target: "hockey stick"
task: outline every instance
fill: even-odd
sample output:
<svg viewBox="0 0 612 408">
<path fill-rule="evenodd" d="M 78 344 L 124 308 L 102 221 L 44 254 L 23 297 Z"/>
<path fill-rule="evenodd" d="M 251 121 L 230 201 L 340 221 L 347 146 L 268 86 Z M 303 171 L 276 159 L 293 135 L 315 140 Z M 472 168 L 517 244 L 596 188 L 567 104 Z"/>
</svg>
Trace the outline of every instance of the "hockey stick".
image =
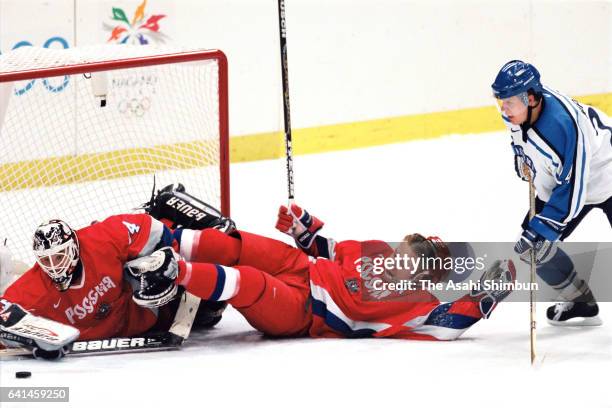
<svg viewBox="0 0 612 408">
<path fill-rule="evenodd" d="M 182 295 L 180 303 L 176 313 L 174 321 L 169 330 L 169 333 L 173 334 L 185 340 L 189 337 L 201 299 L 186 291 Z"/>
<path fill-rule="evenodd" d="M 287 42 L 285 11 L 285 0 L 278 0 L 278 10 L 279 26 L 280 42 L 281 64 L 281 70 L 283 94 L 284 130 L 285 139 L 286 159 L 288 190 L 288 198 L 289 202 L 288 209 L 290 209 L 294 199 L 294 183 L 293 164 L 292 139 L 290 113 L 289 88 L 288 69 Z"/>
<path fill-rule="evenodd" d="M 532 247 L 530 254 L 530 334 L 530 349 L 531 363 L 533 366 L 536 356 L 536 306 L 535 304 L 536 300 L 535 291 L 532 289 L 536 280 L 536 256 L 535 251 Z M 524 170 L 525 174 L 528 174 L 529 192 L 529 202 L 530 206 L 529 215 L 530 220 L 536 215 L 535 200 L 535 190 L 531 171 L 528 166 L 524 165 Z"/>
<path fill-rule="evenodd" d="M 157 351 L 177 349 L 182 345 L 183 340 L 181 337 L 169 332 L 163 333 L 156 333 L 148 335 L 139 336 L 111 338 L 98 340 L 76 341 L 69 345 L 67 356 L 72 357 L 97 355 L 106 354 L 118 354 L 138 352 Z M 0 350 L 0 357 L 19 356 L 27 356 L 32 357 L 32 350 L 24 347 L 10 348 Z"/>
<path fill-rule="evenodd" d="M 98 355 L 171 350 L 179 349 L 189 336 L 197 311 L 200 302 L 199 298 L 187 292 L 184 292 L 173 322 L 168 332 L 150 334 L 146 335 L 83 341 L 75 341 L 69 345 L 67 356 L 89 356 Z M 0 357 L 19 356 L 32 356 L 32 351 L 24 347 L 0 349 Z"/>
</svg>

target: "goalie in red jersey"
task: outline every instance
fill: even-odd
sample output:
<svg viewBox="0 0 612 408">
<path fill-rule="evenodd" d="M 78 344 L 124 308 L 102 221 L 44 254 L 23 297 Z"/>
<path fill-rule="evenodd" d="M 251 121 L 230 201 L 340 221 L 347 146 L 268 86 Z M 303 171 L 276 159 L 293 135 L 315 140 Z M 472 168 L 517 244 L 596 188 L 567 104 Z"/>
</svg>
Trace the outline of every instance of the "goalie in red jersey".
<svg viewBox="0 0 612 408">
<path fill-rule="evenodd" d="M 172 318 L 173 304 L 161 310 L 156 302 L 148 302 L 144 308 L 133 300 L 133 292 L 139 286 L 136 278 L 124 272 L 124 264 L 130 260 L 150 255 L 160 248 L 173 245 L 180 250 L 174 238 L 174 232 L 180 232 L 182 227 L 232 229 L 234 223 L 210 207 L 185 193 L 183 187 L 170 185 L 158 192 L 144 208 L 147 213 L 116 215 L 75 231 L 63 220 L 51 220 L 40 225 L 34 233 L 33 246 L 36 264 L 9 286 L 0 298 L 0 341 L 9 347 L 24 346 L 32 348 L 36 357 L 59 358 L 65 353 L 64 346 L 72 341 L 123 337 L 143 334 L 155 326 L 165 324 L 160 314 L 167 320 Z M 214 325 L 219 319 L 225 304 L 207 303 L 201 305 L 196 318 L 200 326 Z M 188 215 L 178 213 L 166 203 L 170 198 L 174 200 L 184 199 L 192 203 Z M 2 270 L 12 267 L 5 254 L 0 260 Z M 173 295 L 178 292 L 174 287 Z"/>
<path fill-rule="evenodd" d="M 415 234 L 407 236 L 402 244 L 395 250 L 382 241 L 344 241 L 339 243 L 319 235 L 323 223 L 294 204 L 289 212 L 286 207 L 280 207 L 276 228 L 296 239 L 297 248 L 275 240 L 243 231 L 235 231 L 229 236 L 211 228 L 200 231 L 184 230 L 174 234 L 180 243 L 180 254 L 168 247 L 160 250 L 153 255 L 128 262 L 126 266 L 132 275 L 138 277 L 141 285 L 134 295 L 138 303 L 171 301 L 174 289 L 179 285 L 200 298 L 227 302 L 237 309 L 253 327 L 268 335 L 293 337 L 297 336 L 362 338 L 367 337 L 386 337 L 412 339 L 453 340 L 482 318 L 487 318 L 498 303 L 509 294 L 509 290 L 476 290 L 451 303 L 442 303 L 430 293 L 421 289 L 410 294 L 384 293 L 368 290 L 369 279 L 362 269 L 364 259 L 379 255 L 392 256 L 401 252 L 412 257 L 427 256 L 442 257 L 449 256 L 449 247 L 439 240 Z M 438 282 L 445 279 L 449 271 L 433 268 L 418 268 L 410 272 L 392 268 L 377 276 L 382 282 L 395 283 L 405 280 Z M 512 261 L 497 261 L 483 275 L 479 281 L 511 282 L 515 280 L 516 274 Z"/>
</svg>

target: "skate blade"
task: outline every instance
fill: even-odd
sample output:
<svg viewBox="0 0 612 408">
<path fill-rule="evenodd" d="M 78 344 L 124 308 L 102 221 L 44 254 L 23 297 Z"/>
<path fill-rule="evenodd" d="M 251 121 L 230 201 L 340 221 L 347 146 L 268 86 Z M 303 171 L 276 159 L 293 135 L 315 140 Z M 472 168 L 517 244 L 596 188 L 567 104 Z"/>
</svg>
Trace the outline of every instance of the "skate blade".
<svg viewBox="0 0 612 408">
<path fill-rule="evenodd" d="M 599 316 L 595 316 L 593 317 L 578 317 L 569 319 L 565 321 L 555 321 L 547 319 L 549 324 L 553 326 L 566 327 L 594 326 L 601 326 L 603 323 Z"/>
</svg>

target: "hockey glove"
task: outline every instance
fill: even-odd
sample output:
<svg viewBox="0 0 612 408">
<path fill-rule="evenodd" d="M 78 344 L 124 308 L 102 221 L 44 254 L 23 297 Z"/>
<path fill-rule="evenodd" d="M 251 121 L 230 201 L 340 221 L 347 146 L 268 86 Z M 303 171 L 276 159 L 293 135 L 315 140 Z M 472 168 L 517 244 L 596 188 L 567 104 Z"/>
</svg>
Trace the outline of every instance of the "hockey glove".
<svg viewBox="0 0 612 408">
<path fill-rule="evenodd" d="M 512 260 L 508 260 L 500 261 L 498 260 L 482 275 L 478 283 L 478 289 L 473 289 L 470 294 L 473 299 L 479 302 L 479 307 L 484 319 L 487 319 L 498 304 L 510 294 L 512 290 L 506 289 L 485 289 L 488 287 L 494 287 L 493 283 L 499 284 L 496 287 L 503 287 L 503 284 L 513 282 L 516 278 L 516 270 Z"/>
<path fill-rule="evenodd" d="M 154 193 L 149 201 L 140 207 L 148 214 L 161 221 L 167 226 L 172 229 L 181 228 L 200 230 L 207 228 L 214 228 L 229 233 L 235 230 L 235 222 L 229 218 L 222 215 L 220 211 L 192 195 L 186 192 L 184 185 L 179 183 L 168 185 Z"/>
<path fill-rule="evenodd" d="M 304 249 L 309 249 L 318 233 L 324 225 L 324 223 L 296 205 L 292 203 L 290 212 L 285 206 L 280 206 L 276 226 L 278 230 L 294 238 L 298 246 Z"/>
<path fill-rule="evenodd" d="M 525 164 L 524 156 L 519 155 L 515 155 L 514 157 L 514 161 L 515 171 L 518 177 L 522 179 L 524 181 L 529 181 L 530 176 L 528 172 L 529 167 Z"/>
<path fill-rule="evenodd" d="M 531 228 L 527 228 L 522 232 L 521 236 L 514 246 L 514 251 L 519 255 L 521 260 L 527 263 L 531 263 L 531 250 L 535 250 L 535 256 L 536 266 L 545 263 L 553 257 L 556 252 L 556 243 L 548 240 Z"/>
<path fill-rule="evenodd" d="M 179 270 L 178 261 L 181 257 L 170 247 L 164 247 L 154 252 L 150 255 L 131 260 L 124 265 L 124 269 L 128 275 L 139 281 L 136 288 L 133 293 L 133 301 L 140 306 L 150 308 L 154 308 L 162 306 L 168 303 L 176 296 L 178 288 L 176 281 Z"/>
<path fill-rule="evenodd" d="M 529 181 L 531 174 L 531 169 L 534 169 L 533 163 L 530 157 L 525 155 L 522 147 L 514 145 L 512 142 L 512 147 L 514 151 L 514 163 L 515 171 L 518 177 L 525 181 Z"/>
</svg>

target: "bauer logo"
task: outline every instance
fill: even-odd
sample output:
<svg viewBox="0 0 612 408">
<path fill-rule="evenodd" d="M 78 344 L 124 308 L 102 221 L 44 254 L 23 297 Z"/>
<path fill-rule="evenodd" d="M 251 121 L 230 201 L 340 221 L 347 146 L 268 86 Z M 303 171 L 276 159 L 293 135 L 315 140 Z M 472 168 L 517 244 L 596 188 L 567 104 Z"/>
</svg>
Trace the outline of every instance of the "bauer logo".
<svg viewBox="0 0 612 408">
<path fill-rule="evenodd" d="M 139 45 L 144 45 L 152 43 L 162 44 L 166 42 L 167 36 L 160 31 L 160 21 L 167 16 L 164 14 L 153 14 L 147 13 L 146 6 L 148 1 L 144 0 L 138 6 L 130 19 L 123 8 L 113 7 L 110 21 L 103 23 L 103 28 L 110 33 L 106 43 L 111 43 Z"/>
<path fill-rule="evenodd" d="M 72 351 L 86 351 L 109 350 L 120 349 L 139 348 L 143 347 L 149 343 L 149 339 L 142 337 L 135 337 L 133 338 L 114 338 L 101 340 L 81 341 L 74 342 L 72 346 Z"/>
<path fill-rule="evenodd" d="M 206 215 L 206 213 L 188 204 L 182 200 L 176 197 L 172 197 L 165 202 L 169 207 L 173 208 L 184 214 L 190 218 L 194 218 L 198 221 L 202 220 Z"/>
</svg>

